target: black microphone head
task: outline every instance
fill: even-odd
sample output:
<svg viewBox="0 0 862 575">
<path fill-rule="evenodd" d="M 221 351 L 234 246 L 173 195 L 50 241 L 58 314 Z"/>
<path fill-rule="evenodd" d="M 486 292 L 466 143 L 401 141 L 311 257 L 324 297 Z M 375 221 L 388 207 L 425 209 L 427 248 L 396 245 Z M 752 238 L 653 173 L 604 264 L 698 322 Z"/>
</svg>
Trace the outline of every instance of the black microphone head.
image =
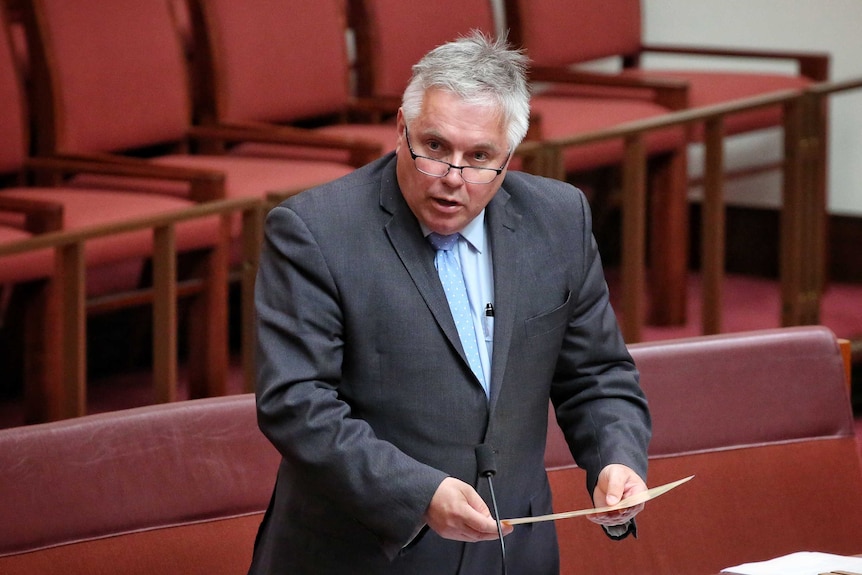
<svg viewBox="0 0 862 575">
<path fill-rule="evenodd" d="M 488 477 L 496 474 L 496 463 L 494 450 L 488 444 L 484 444 L 477 445 L 475 449 L 476 455 L 478 473 L 482 476 Z"/>
</svg>

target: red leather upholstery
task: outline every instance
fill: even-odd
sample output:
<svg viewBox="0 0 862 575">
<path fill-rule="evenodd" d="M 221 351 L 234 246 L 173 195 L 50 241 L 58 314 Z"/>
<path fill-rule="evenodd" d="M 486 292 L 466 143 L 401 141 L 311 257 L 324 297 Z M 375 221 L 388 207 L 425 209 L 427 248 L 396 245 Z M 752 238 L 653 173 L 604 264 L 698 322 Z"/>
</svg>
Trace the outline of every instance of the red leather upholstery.
<svg viewBox="0 0 862 575">
<path fill-rule="evenodd" d="M 250 394 L 160 405 L 0 431 L 0 490 L 4 498 L 0 510 L 0 573 L 84 574 L 113 573 L 239 573 L 247 570 L 257 526 L 269 500 L 279 456 L 256 427 L 254 400 Z"/>
<path fill-rule="evenodd" d="M 640 0 L 611 0 L 567 2 L 563 4 L 555 0 L 530 0 L 526 2 L 517 1 L 521 7 L 519 22 L 521 35 L 534 63 L 542 65 L 560 66 L 622 54 L 630 54 L 637 51 L 641 44 L 641 17 Z"/>
<path fill-rule="evenodd" d="M 637 99 L 557 96 L 543 93 L 534 97 L 531 103 L 532 111 L 543 119 L 541 134 L 543 139 L 550 140 L 607 129 L 624 123 L 664 115 L 669 110 L 652 102 Z M 564 149 L 564 162 L 567 172 L 578 172 L 620 164 L 623 157 L 623 142 L 619 139 Z M 650 154 L 680 149 L 686 144 L 684 132 L 679 129 L 669 129 L 650 133 L 645 138 L 645 146 Z"/>
<path fill-rule="evenodd" d="M 478 0 L 447 3 L 435 2 L 405 2 L 397 0 L 350 0 L 358 6 L 361 13 L 358 22 L 353 23 L 360 29 L 360 52 L 367 60 L 361 64 L 368 66 L 370 73 L 364 95 L 400 98 L 411 76 L 413 64 L 420 60 L 430 49 L 477 29 L 493 36 L 497 30 L 491 4 L 486 0 Z"/>
<path fill-rule="evenodd" d="M 694 474 L 695 479 L 647 505 L 639 517 L 639 539 L 612 543 L 594 525 L 582 519 L 557 522 L 564 573 L 617 573 L 622 574 L 715 573 L 728 566 L 802 550 L 815 550 L 847 554 L 859 553 L 862 528 L 862 475 L 842 357 L 833 333 L 823 327 L 798 327 L 630 345 L 654 417 L 654 437 L 650 447 L 649 485 L 657 485 Z M 583 486 L 584 474 L 573 465 L 558 428 L 551 423 L 546 462 L 558 512 L 591 506 Z"/>
</svg>

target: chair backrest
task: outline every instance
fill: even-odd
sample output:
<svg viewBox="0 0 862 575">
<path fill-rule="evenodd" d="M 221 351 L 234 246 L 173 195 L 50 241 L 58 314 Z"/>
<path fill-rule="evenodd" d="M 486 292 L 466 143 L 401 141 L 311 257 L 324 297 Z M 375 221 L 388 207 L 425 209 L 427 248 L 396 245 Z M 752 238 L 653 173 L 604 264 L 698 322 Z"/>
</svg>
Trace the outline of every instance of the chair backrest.
<svg viewBox="0 0 862 575">
<path fill-rule="evenodd" d="M 254 534 L 268 502 L 280 456 L 257 428 L 253 395 L 247 394 L 158 405 L 0 431 L 0 491 L 4 498 L 0 510 L 0 572 L 81 573 L 153 573 L 168 567 L 172 573 L 225 573 L 242 571 L 250 563 Z"/>
<path fill-rule="evenodd" d="M 432 2 L 405 2 L 401 0 L 349 0 L 351 4 L 351 25 L 356 31 L 358 80 L 360 94 L 367 96 L 390 97 L 400 97 L 410 78 L 413 65 L 430 49 L 477 29 L 491 35 L 496 34 L 496 22 L 490 0 L 436 0 Z"/>
<path fill-rule="evenodd" d="M 642 37 L 641 31 L 642 21 L 640 0 L 580 0 L 573 2 L 566 0 L 504 0 L 506 19 L 513 42 L 526 49 L 534 66 L 558 66 L 583 62 L 613 56 L 635 56 L 640 52 Z"/>
<path fill-rule="evenodd" d="M 0 140 L 0 174 L 12 173 L 20 170 L 27 152 L 27 128 L 24 97 L 20 77 L 16 68 L 17 63 L 13 50 L 10 31 L 4 10 L 0 10 L 0 132 L 3 136 Z"/>
<path fill-rule="evenodd" d="M 180 141 L 184 138 L 192 116 L 188 74 L 183 47 L 168 0 L 34 0 L 27 3 L 25 15 L 38 121 L 36 139 L 42 152 L 81 152 L 118 151 Z"/>
<path fill-rule="evenodd" d="M 250 120 L 276 122 L 286 122 L 343 111 L 350 95 L 349 77 L 350 71 L 347 52 L 347 26 L 344 0 L 248 0 L 241 2 L 233 0 L 192 0 L 191 5 L 195 38 L 195 66 L 200 87 L 200 108 L 203 120 L 214 119 L 224 122 Z"/>
</svg>

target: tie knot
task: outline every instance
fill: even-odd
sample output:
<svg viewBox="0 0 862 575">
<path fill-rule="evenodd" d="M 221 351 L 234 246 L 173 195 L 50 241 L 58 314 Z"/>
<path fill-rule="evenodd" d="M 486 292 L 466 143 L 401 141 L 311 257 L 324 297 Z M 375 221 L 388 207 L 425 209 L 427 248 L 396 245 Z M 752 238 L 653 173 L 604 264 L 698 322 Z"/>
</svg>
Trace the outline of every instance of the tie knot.
<svg viewBox="0 0 862 575">
<path fill-rule="evenodd" d="M 460 234 L 457 233 L 449 235 L 443 235 L 433 232 L 428 235 L 428 239 L 433 246 L 438 250 L 451 251 L 457 242 Z"/>
</svg>

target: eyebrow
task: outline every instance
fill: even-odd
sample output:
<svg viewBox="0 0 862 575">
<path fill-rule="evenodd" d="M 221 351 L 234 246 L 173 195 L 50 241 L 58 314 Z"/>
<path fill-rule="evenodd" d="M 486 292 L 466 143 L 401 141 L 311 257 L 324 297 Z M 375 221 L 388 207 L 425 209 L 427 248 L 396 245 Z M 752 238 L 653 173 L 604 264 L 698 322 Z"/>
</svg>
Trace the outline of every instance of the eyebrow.
<svg viewBox="0 0 862 575">
<path fill-rule="evenodd" d="M 435 130 L 432 129 L 418 134 L 420 141 L 423 139 L 432 138 L 438 140 L 446 146 L 450 148 L 453 147 L 450 140 Z M 499 147 L 492 142 L 483 142 L 472 146 L 467 150 L 474 151 L 484 151 L 493 154 L 499 154 L 503 153 Z"/>
</svg>

